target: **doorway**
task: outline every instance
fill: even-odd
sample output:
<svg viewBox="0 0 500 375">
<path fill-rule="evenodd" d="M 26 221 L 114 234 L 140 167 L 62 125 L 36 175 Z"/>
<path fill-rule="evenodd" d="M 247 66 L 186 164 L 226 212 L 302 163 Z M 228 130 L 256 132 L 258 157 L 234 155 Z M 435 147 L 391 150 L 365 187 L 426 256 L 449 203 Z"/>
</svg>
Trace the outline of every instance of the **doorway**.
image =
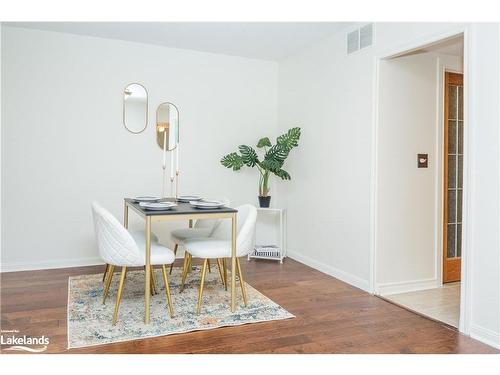
<svg viewBox="0 0 500 375">
<path fill-rule="evenodd" d="M 464 116 L 464 34 L 459 34 L 380 58 L 378 66 L 378 81 L 376 126 L 375 171 L 374 257 L 373 282 L 375 294 L 389 301 L 417 313 L 457 328 L 459 324 L 462 294 L 461 273 L 464 234 L 463 227 L 464 206 L 466 202 L 464 183 L 464 160 L 467 136 L 467 128 Z"/>
</svg>

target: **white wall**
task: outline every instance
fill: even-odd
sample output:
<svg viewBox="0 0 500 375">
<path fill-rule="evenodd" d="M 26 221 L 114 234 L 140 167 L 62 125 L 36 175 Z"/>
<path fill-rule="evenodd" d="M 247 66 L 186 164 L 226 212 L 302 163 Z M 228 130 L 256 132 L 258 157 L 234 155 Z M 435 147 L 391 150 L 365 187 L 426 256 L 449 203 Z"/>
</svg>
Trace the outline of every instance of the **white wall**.
<svg viewBox="0 0 500 375">
<path fill-rule="evenodd" d="M 500 349 L 500 241 L 499 237 L 500 219 L 500 143 L 500 32 L 500 24 L 476 24 L 471 31 L 471 42 L 473 49 L 471 68 L 476 78 L 470 84 L 471 114 L 474 120 L 474 150 L 472 163 L 473 173 L 472 177 L 473 203 L 471 214 L 472 235 L 468 247 L 471 251 L 469 273 L 472 304 L 470 314 L 470 331 L 472 336 L 496 346 Z"/>
<path fill-rule="evenodd" d="M 461 57 L 428 53 L 418 53 L 381 61 L 379 66 L 378 139 L 377 178 L 377 231 L 376 290 L 381 294 L 392 294 L 441 286 L 442 232 L 442 180 L 443 128 L 442 115 L 444 70 L 462 71 Z M 428 168 L 417 168 L 417 153 L 427 153 L 429 157 Z"/>
<path fill-rule="evenodd" d="M 281 62 L 279 66 L 279 128 L 286 129 L 290 124 L 303 126 L 302 148 L 291 157 L 288 169 L 295 179 L 290 183 L 278 183 L 279 202 L 289 208 L 288 242 L 291 256 L 364 289 L 369 290 L 372 279 L 370 260 L 373 235 L 371 221 L 374 204 L 372 198 L 372 151 L 375 140 L 373 131 L 374 115 L 375 58 L 412 44 L 416 47 L 433 37 L 456 31 L 461 25 L 446 23 L 383 23 L 375 25 L 375 46 L 347 56 L 345 52 L 346 36 L 340 33 L 322 41 Z M 471 95 L 476 97 L 471 105 L 476 114 L 473 125 L 475 135 L 470 144 L 475 156 L 472 168 L 477 168 L 477 174 L 472 177 L 474 185 L 471 206 L 472 234 L 469 239 L 471 273 L 472 309 L 465 331 L 472 327 L 480 327 L 470 332 L 481 340 L 500 346 L 500 275 L 498 233 L 499 224 L 498 187 L 499 156 L 498 117 L 498 74 L 499 34 L 498 25 L 479 24 L 470 28 L 472 62 L 469 70 L 475 81 Z M 480 266 L 488 267 L 485 272 Z"/>
<path fill-rule="evenodd" d="M 179 107 L 180 115 L 181 159 L 180 193 L 201 193 L 208 197 L 228 196 L 234 205 L 246 202 L 257 203 L 257 171 L 246 170 L 237 174 L 221 166 L 218 160 L 226 153 L 234 150 L 240 143 L 254 143 L 263 135 L 274 136 L 277 119 L 277 63 L 82 36 L 14 28 L 3 26 L 2 38 L 2 270 L 27 269 L 100 263 L 94 241 L 90 204 L 95 198 L 122 220 L 123 196 L 161 193 L 161 151 L 155 141 L 154 124 L 156 106 L 162 101 L 171 101 Z M 149 91 L 149 126 L 140 136 L 129 133 L 122 125 L 122 91 L 129 82 L 141 82 Z M 152 228 L 168 244 L 168 226 Z M 143 226 L 142 222 L 131 213 L 131 226 Z"/>
<path fill-rule="evenodd" d="M 289 255 L 366 290 L 369 288 L 370 179 L 371 119 L 371 107 L 372 61 L 363 51 L 352 58 L 345 57 L 345 36 L 340 33 L 280 63 L 279 70 L 279 125 L 282 130 L 293 125 L 302 127 L 301 143 L 297 152 L 290 156 L 287 168 L 292 176 L 292 181 L 277 184 L 280 201 L 288 210 L 288 235 Z"/>
</svg>

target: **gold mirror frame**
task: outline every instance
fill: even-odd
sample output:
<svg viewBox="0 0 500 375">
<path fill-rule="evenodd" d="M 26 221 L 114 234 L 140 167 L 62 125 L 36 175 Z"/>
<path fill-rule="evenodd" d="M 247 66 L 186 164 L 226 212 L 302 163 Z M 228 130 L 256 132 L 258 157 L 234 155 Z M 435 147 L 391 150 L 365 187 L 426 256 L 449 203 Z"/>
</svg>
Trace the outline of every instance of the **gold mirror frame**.
<svg viewBox="0 0 500 375">
<path fill-rule="evenodd" d="M 123 91 L 123 124 L 126 130 L 133 134 L 138 134 L 142 133 L 147 127 L 148 121 L 149 103 L 148 105 L 149 98 L 149 95 L 147 90 L 145 86 L 139 83 L 133 82 L 126 85 Z M 132 85 L 137 85 L 142 87 L 143 88 L 146 95 L 145 110 L 145 122 L 144 126 L 141 130 L 137 131 L 134 131 L 130 129 L 127 125 L 126 120 L 126 101 L 127 89 Z"/>
<path fill-rule="evenodd" d="M 167 102 L 163 102 L 158 105 L 156 112 L 156 137 L 158 146 L 163 150 L 164 148 L 164 140 L 167 139 L 167 146 L 166 150 L 171 151 L 175 149 L 179 143 L 179 112 L 177 107 L 173 103 Z M 175 109 L 176 113 L 177 123 L 175 124 L 176 128 L 176 136 L 175 145 L 171 146 L 170 138 L 171 130 L 171 126 L 170 122 L 160 121 L 160 111 L 164 105 L 168 106 L 169 110 Z M 167 132 L 165 136 L 165 131 Z"/>
</svg>

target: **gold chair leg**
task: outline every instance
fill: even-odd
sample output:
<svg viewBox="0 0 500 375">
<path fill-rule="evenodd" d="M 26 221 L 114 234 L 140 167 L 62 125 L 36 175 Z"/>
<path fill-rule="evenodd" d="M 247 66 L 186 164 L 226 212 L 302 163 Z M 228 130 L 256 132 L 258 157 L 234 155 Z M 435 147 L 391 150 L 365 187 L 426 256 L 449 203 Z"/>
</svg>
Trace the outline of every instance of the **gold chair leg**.
<svg viewBox="0 0 500 375">
<path fill-rule="evenodd" d="M 152 294 L 157 294 L 158 292 L 158 290 L 156 284 L 156 278 L 154 270 L 154 268 L 151 264 L 151 284 Z"/>
<path fill-rule="evenodd" d="M 109 269 L 106 274 L 107 276 L 105 283 L 103 295 L 103 299 L 102 303 L 105 304 L 105 303 L 109 290 L 113 275 L 115 266 L 113 265 L 109 265 Z"/>
<path fill-rule="evenodd" d="M 184 286 L 188 271 L 189 268 L 191 255 L 190 254 L 186 252 L 185 257 L 184 264 L 184 268 L 182 276 L 180 291 L 181 293 L 184 289 Z"/>
<path fill-rule="evenodd" d="M 236 258 L 237 268 L 238 276 L 240 283 L 240 285 L 244 302 L 245 306 L 247 306 L 247 298 L 246 291 L 245 287 L 240 263 L 239 258 Z"/>
<path fill-rule="evenodd" d="M 226 283 L 224 277 L 223 270 L 223 266 L 222 262 L 220 258 L 218 258 L 217 261 L 217 266 L 221 279 L 222 282 L 225 287 Z"/>
<path fill-rule="evenodd" d="M 173 267 L 175 261 L 175 257 L 177 253 L 178 248 L 178 244 L 175 244 L 173 252 L 174 252 L 174 262 L 172 262 L 171 266 L 170 264 L 170 269 L 169 274 L 171 275 Z"/>
<path fill-rule="evenodd" d="M 162 265 L 162 270 L 163 278 L 165 286 L 166 294 L 168 305 L 170 316 L 172 319 L 174 315 L 173 307 L 170 290 L 169 284 L 166 267 L 165 265 Z"/>
<path fill-rule="evenodd" d="M 122 267 L 120 282 L 116 299 L 115 305 L 115 309 L 114 311 L 112 324 L 115 325 L 117 321 L 119 309 L 120 304 L 124 285 L 126 274 L 126 267 Z"/>
<path fill-rule="evenodd" d="M 192 258 L 191 254 L 189 254 L 188 263 L 188 272 L 189 274 L 192 270 Z"/>
<path fill-rule="evenodd" d="M 106 266 L 103 276 L 102 282 L 104 283 L 106 279 L 107 273 L 109 269 L 109 266 L 111 265 L 107 264 L 106 265 Z"/>
<path fill-rule="evenodd" d="M 225 284 L 225 289 L 226 291 L 228 290 L 228 286 L 227 269 L 227 262 L 226 258 L 223 258 L 222 262 L 223 264 L 223 269 Z"/>
<path fill-rule="evenodd" d="M 208 261 L 207 266 L 208 264 L 208 272 L 211 273 L 211 266 L 209 258 L 207 261 Z"/>
<path fill-rule="evenodd" d="M 206 271 L 208 263 L 208 259 L 205 259 L 203 265 L 201 279 L 199 291 L 198 303 L 197 308 L 197 314 L 200 314 L 202 301 L 203 292 L 204 282 Z"/>
<path fill-rule="evenodd" d="M 150 294 L 153 295 L 155 294 L 155 286 L 153 282 L 152 267 L 150 267 Z M 144 266 L 144 270 L 146 273 L 146 266 Z"/>
</svg>

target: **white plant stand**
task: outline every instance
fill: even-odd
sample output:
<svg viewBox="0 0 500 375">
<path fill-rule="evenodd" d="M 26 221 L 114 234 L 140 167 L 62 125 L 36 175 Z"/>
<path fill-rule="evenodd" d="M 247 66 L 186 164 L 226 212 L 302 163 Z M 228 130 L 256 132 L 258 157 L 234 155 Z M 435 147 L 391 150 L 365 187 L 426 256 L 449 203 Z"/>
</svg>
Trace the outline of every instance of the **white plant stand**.
<svg viewBox="0 0 500 375">
<path fill-rule="evenodd" d="M 277 238 L 278 236 L 278 244 L 273 244 L 277 247 L 276 251 L 277 255 L 271 255 L 257 254 L 255 248 L 253 252 L 248 255 L 248 261 L 252 258 L 261 259 L 278 260 L 283 264 L 283 260 L 286 256 L 287 251 L 286 242 L 286 209 L 280 208 L 257 208 L 257 220 L 264 215 L 278 215 L 279 220 L 278 228 L 279 232 Z M 261 245 L 260 243 L 255 246 Z"/>
</svg>

